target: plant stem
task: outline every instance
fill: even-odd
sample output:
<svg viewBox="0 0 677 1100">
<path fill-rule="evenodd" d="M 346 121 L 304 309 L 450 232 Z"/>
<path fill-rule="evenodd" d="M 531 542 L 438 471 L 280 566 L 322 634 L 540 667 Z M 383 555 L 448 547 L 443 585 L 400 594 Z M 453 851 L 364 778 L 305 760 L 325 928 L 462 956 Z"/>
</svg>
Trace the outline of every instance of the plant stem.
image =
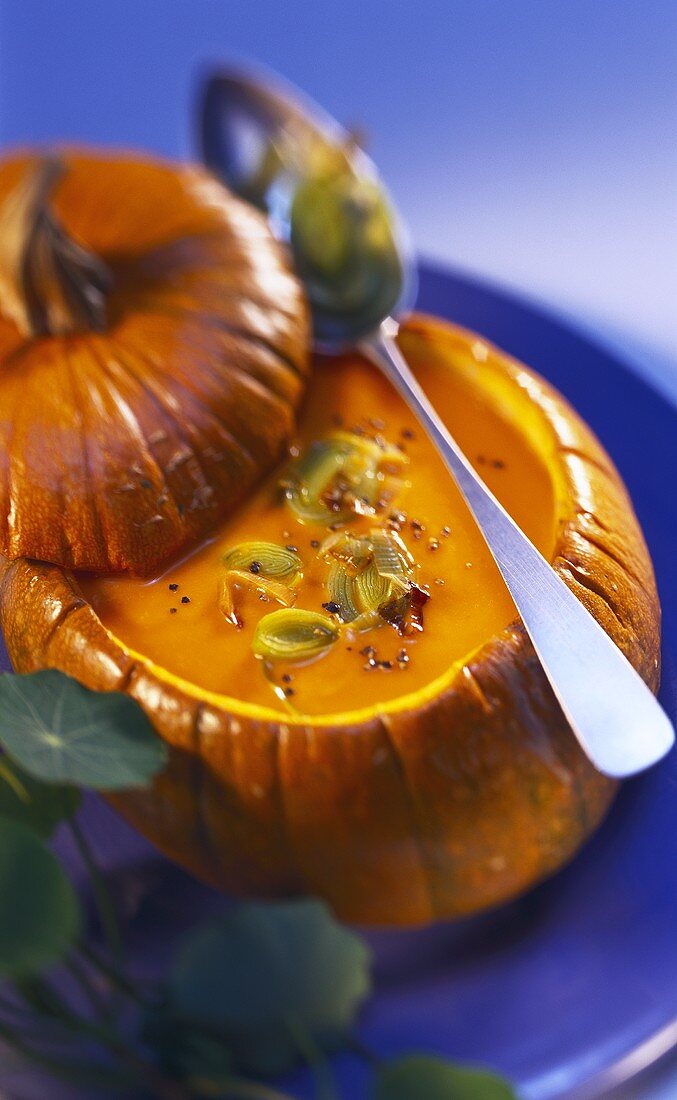
<svg viewBox="0 0 677 1100">
<path fill-rule="evenodd" d="M 145 1083 L 151 1096 L 160 1100 L 196 1100 L 193 1091 L 182 1083 L 168 1077 L 152 1063 L 139 1055 L 134 1049 L 127 1045 L 122 1045 L 117 1048 L 111 1048 L 128 1068 L 134 1072 Z"/>
<path fill-rule="evenodd" d="M 94 986 L 86 969 L 76 954 L 71 954 L 64 962 L 65 967 L 86 997 L 95 1015 L 101 1019 L 106 1019 L 108 1015 L 108 1007 L 103 996 Z"/>
<path fill-rule="evenodd" d="M 87 943 L 80 943 L 77 950 L 90 964 L 94 968 L 106 977 L 110 984 L 114 986 L 118 991 L 124 993 L 140 1007 L 145 1008 L 154 1007 L 154 1002 L 149 998 L 144 997 L 137 987 L 122 974 L 113 968 L 107 961 L 103 959 Z"/>
<path fill-rule="evenodd" d="M 310 1069 L 315 1079 L 317 1100 L 337 1100 L 336 1086 L 332 1069 L 324 1053 L 318 1046 L 309 1030 L 293 1018 L 289 1017 L 284 1020 L 287 1029 L 299 1052 Z"/>
<path fill-rule="evenodd" d="M 6 1022 L 8 1026 L 17 1026 L 22 1034 L 26 1034 L 33 1022 L 24 1005 L 10 999 L 0 996 L 0 1008 L 8 1018 Z"/>
<path fill-rule="evenodd" d="M 21 801 L 25 803 L 29 801 L 29 796 L 24 786 L 12 770 L 4 756 L 0 760 L 0 776 L 10 787 Z"/>
<path fill-rule="evenodd" d="M 346 1046 L 352 1050 L 354 1054 L 362 1059 L 375 1069 L 379 1067 L 382 1063 L 383 1059 L 357 1038 L 353 1036 L 346 1039 Z"/>
<path fill-rule="evenodd" d="M 70 1021 L 73 1015 L 71 1007 L 54 987 L 44 978 L 40 976 L 35 976 L 23 979 L 15 979 L 13 987 L 17 995 L 26 1007 L 40 1018 L 46 1018 L 51 1020 Z"/>
<path fill-rule="evenodd" d="M 34 977 L 28 982 L 17 984 L 17 993 L 38 1017 L 49 1021 L 79 1036 L 86 1035 L 104 1046 L 124 1041 L 114 1022 L 107 1018 L 101 1022 L 89 1020 L 79 1014 L 47 979 L 40 977 Z"/>
<path fill-rule="evenodd" d="M 95 1023 L 80 1016 L 69 1007 L 47 981 L 35 979 L 39 984 L 35 1001 L 36 1011 L 67 1030 L 75 1037 L 88 1037 L 115 1056 L 137 1082 L 142 1081 L 147 1085 L 151 1095 L 159 1100 L 194 1100 L 192 1094 L 182 1084 L 167 1077 L 153 1064 L 145 1059 L 130 1045 L 112 1022 Z M 77 1070 L 77 1062 L 71 1067 Z"/>
<path fill-rule="evenodd" d="M 128 1073 L 124 1073 L 115 1067 L 110 1067 L 91 1062 L 74 1062 L 60 1059 L 36 1049 L 27 1043 L 23 1034 L 19 1034 L 5 1022 L 0 1021 L 0 1039 L 19 1054 L 27 1061 L 36 1064 L 54 1076 L 74 1084 L 85 1085 L 99 1085 L 104 1084 L 129 1087 L 135 1083 Z"/>
<path fill-rule="evenodd" d="M 217 1084 L 203 1079 L 198 1076 L 190 1077 L 188 1084 L 200 1095 L 206 1097 L 214 1097 L 218 1100 L 294 1100 L 291 1096 L 267 1085 L 234 1076 Z"/>
<path fill-rule="evenodd" d="M 68 823 L 77 847 L 90 877 L 95 901 L 104 938 L 110 952 L 113 963 L 117 970 L 122 970 L 124 958 L 124 945 L 117 914 L 107 884 L 97 865 L 88 842 L 76 819 L 72 817 Z"/>
</svg>

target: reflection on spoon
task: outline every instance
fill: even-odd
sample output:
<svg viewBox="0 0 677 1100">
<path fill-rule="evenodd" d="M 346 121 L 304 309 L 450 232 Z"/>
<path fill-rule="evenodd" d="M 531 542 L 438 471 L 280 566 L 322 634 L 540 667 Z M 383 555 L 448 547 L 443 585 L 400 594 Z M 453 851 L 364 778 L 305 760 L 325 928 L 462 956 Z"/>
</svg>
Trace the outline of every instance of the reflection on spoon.
<svg viewBox="0 0 677 1100">
<path fill-rule="evenodd" d="M 416 281 L 404 232 L 370 159 L 360 149 L 353 136 L 309 103 L 305 108 L 290 93 L 248 77 L 228 74 L 215 77 L 206 86 L 203 109 L 202 150 L 205 163 L 234 191 L 267 213 L 276 236 L 290 243 L 297 272 L 304 283 L 312 311 L 316 347 L 329 354 L 354 345 L 374 331 L 383 318 L 413 302 Z"/>
</svg>

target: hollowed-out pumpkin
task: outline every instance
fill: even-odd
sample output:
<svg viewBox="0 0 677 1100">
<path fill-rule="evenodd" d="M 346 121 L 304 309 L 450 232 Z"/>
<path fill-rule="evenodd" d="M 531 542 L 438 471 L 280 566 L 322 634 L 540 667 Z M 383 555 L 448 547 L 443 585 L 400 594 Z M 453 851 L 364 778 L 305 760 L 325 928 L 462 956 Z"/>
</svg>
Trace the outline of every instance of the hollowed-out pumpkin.
<svg viewBox="0 0 677 1100">
<path fill-rule="evenodd" d="M 170 764 L 151 789 L 114 796 L 117 808 L 162 850 L 209 883 L 237 893 L 264 896 L 309 892 L 324 896 L 342 918 L 368 923 L 410 924 L 464 915 L 514 896 L 564 864 L 593 831 L 612 799 L 615 784 L 595 771 L 572 735 L 484 547 L 453 487 L 421 443 L 421 508 L 439 519 L 444 504 L 446 547 L 427 530 L 420 545 L 431 597 L 422 649 L 431 665 L 398 671 L 361 671 L 351 646 L 331 667 L 334 707 L 285 712 L 261 701 L 233 671 L 228 695 L 219 688 L 218 646 L 206 602 L 217 581 L 207 571 L 214 555 L 210 543 L 186 562 L 165 568 L 154 586 L 130 578 L 96 579 L 22 557 L 5 563 L 0 588 L 0 620 L 15 669 L 61 668 L 96 690 L 124 690 L 140 702 L 170 749 Z M 401 331 L 401 346 L 435 403 L 488 482 L 654 690 L 658 683 L 659 610 L 650 560 L 624 487 L 602 447 L 563 399 L 539 377 L 470 333 L 418 316 Z M 354 356 L 316 365 L 302 429 L 307 440 L 337 409 L 348 423 L 359 417 L 379 418 L 410 438 L 413 424 L 396 396 L 368 364 Z M 273 506 L 264 491 L 250 518 L 267 538 Z M 232 626 L 223 623 L 225 645 L 239 645 Z M 320 661 L 312 673 L 321 684 Z"/>
</svg>

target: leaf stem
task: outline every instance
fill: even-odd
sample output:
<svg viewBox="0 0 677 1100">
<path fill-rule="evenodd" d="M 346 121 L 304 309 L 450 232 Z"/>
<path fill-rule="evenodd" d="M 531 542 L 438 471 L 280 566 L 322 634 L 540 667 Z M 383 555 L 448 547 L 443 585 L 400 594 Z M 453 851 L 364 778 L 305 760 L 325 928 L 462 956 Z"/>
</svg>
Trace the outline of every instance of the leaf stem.
<svg viewBox="0 0 677 1100">
<path fill-rule="evenodd" d="M 56 990 L 45 980 L 36 978 L 36 996 L 31 999 L 37 1012 L 65 1028 L 73 1035 L 80 1038 L 87 1036 L 114 1055 L 131 1074 L 136 1082 L 143 1081 L 148 1087 L 151 1094 L 159 1100 L 194 1100 L 193 1094 L 179 1082 L 167 1077 L 153 1064 L 140 1055 L 127 1041 L 113 1022 L 96 1023 L 79 1016 L 60 996 Z M 71 1069 L 77 1070 L 77 1063 L 72 1063 Z"/>
<path fill-rule="evenodd" d="M 106 1019 L 101 1022 L 93 1021 L 81 1016 L 51 983 L 44 977 L 34 977 L 29 981 L 16 985 L 17 993 L 39 1018 L 45 1019 L 64 1028 L 70 1032 L 81 1036 L 86 1035 L 105 1046 L 124 1041 L 113 1021 Z"/>
<path fill-rule="evenodd" d="M 21 801 L 25 803 L 29 801 L 28 793 L 19 779 L 12 770 L 4 756 L 0 760 L 0 776 L 10 787 Z"/>
<path fill-rule="evenodd" d="M 188 1079 L 188 1084 L 202 1096 L 218 1098 L 216 1100 L 293 1100 L 293 1097 L 270 1086 L 246 1079 L 234 1076 L 215 1084 L 196 1075 Z"/>
<path fill-rule="evenodd" d="M 336 1086 L 333 1071 L 324 1053 L 317 1044 L 308 1028 L 304 1027 L 298 1020 L 292 1017 L 285 1017 L 285 1024 L 299 1052 L 310 1069 L 315 1080 L 317 1100 L 338 1100 Z"/>
<path fill-rule="evenodd" d="M 78 849 L 89 875 L 102 931 L 114 965 L 118 970 L 122 970 L 124 959 L 124 947 L 122 935 L 115 907 L 105 880 L 98 867 L 89 844 L 75 817 L 71 818 L 68 824 Z"/>
<path fill-rule="evenodd" d="M 61 1059 L 34 1048 L 27 1042 L 23 1033 L 19 1034 L 4 1021 L 0 1021 L 0 1039 L 27 1061 L 34 1063 L 56 1077 L 74 1084 L 89 1085 L 103 1084 L 121 1086 L 131 1086 L 134 1082 L 128 1074 L 115 1067 L 110 1067 L 94 1062 L 77 1062 Z"/>
<path fill-rule="evenodd" d="M 0 1009 L 10 1018 L 6 1021 L 8 1025 L 16 1024 L 23 1034 L 32 1022 L 25 1006 L 9 998 L 0 996 Z"/>
<path fill-rule="evenodd" d="M 88 944 L 83 942 L 78 945 L 78 951 L 89 963 L 93 967 L 106 977 L 110 984 L 120 992 L 125 994 L 141 1008 L 150 1008 L 155 1007 L 153 1000 L 144 996 L 133 982 L 129 981 L 123 974 L 116 970 L 105 960 Z"/>
<path fill-rule="evenodd" d="M 72 953 L 64 962 L 64 966 L 86 998 L 96 1016 L 102 1019 L 106 1019 L 108 1014 L 108 1007 L 103 996 L 95 987 L 88 972 L 76 954 Z"/>
<path fill-rule="evenodd" d="M 362 1059 L 374 1069 L 379 1068 L 383 1063 L 383 1059 L 359 1039 L 353 1035 L 346 1038 L 346 1045 L 354 1054 Z"/>
<path fill-rule="evenodd" d="M 123 1044 L 117 1047 L 110 1047 L 130 1069 L 135 1072 L 148 1088 L 149 1093 L 158 1100 L 196 1100 L 193 1091 L 182 1083 L 168 1077 L 152 1063 L 141 1056 L 130 1046 Z"/>
</svg>

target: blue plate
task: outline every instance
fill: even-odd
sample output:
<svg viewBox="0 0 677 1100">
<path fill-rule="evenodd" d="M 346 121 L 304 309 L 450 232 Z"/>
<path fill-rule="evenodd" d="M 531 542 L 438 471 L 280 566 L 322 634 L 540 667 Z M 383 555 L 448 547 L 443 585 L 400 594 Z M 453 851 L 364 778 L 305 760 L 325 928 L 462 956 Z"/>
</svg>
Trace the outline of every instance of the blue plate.
<svg viewBox="0 0 677 1100">
<path fill-rule="evenodd" d="M 494 1067 L 512 1079 L 524 1100 L 546 1100 L 567 1095 L 605 1095 L 611 1084 L 661 1053 L 677 1035 L 677 882 L 675 876 L 675 838 L 677 834 L 677 753 L 646 775 L 626 784 L 601 830 L 570 867 L 517 902 L 480 918 L 419 932 L 383 932 L 369 936 L 375 952 L 376 995 L 363 1016 L 360 1035 L 371 1048 L 384 1055 L 417 1049 Z M 540 372 L 568 397 L 599 436 L 616 463 L 630 491 L 652 552 L 665 614 L 662 700 L 674 719 L 677 715 L 677 596 L 675 492 L 671 480 L 677 470 L 677 412 L 612 355 L 543 312 L 467 278 L 423 268 L 418 306 L 476 330 Z M 130 915 L 132 950 L 144 969 L 156 967 L 171 949 L 174 932 L 222 901 L 157 855 L 100 803 L 93 800 L 86 810 L 90 834 Z M 367 1100 L 367 1078 L 357 1059 L 344 1057 L 336 1063 L 345 1098 Z M 298 1096 L 312 1096 L 308 1081 L 298 1081 Z M 24 1086 L 22 1097 L 35 1094 Z"/>
</svg>

